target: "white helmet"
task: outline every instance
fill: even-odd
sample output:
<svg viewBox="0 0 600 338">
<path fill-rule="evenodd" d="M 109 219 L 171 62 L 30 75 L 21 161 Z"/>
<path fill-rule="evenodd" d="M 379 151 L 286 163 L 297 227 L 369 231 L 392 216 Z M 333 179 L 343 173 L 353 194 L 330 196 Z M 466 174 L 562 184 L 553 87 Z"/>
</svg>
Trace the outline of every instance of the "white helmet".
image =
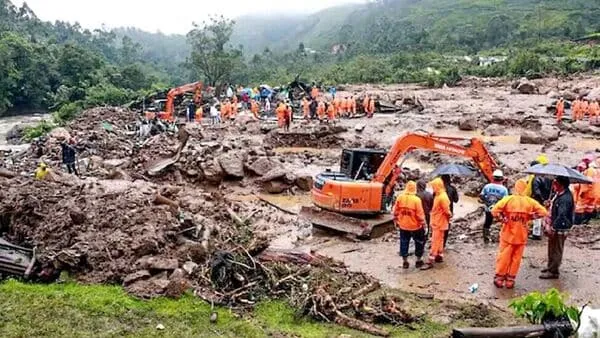
<svg viewBox="0 0 600 338">
<path fill-rule="evenodd" d="M 496 178 L 500 178 L 500 179 L 504 177 L 503 172 L 500 170 L 498 169 L 493 172 L 493 177 Z"/>
</svg>

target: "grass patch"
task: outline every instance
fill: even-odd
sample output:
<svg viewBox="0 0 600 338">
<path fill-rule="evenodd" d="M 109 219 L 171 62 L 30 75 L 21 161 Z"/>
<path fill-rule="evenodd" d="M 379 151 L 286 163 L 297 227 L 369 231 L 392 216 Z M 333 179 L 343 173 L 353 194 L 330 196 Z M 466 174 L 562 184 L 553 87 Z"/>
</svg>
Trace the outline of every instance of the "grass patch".
<svg viewBox="0 0 600 338">
<path fill-rule="evenodd" d="M 127 295 L 119 286 L 91 285 L 79 285 L 75 283 L 44 285 L 22 283 L 14 280 L 9 280 L 0 284 L 0 337 L 217 337 L 267 337 L 272 336 L 315 337 L 338 337 L 343 334 L 356 338 L 369 336 L 361 332 L 351 330 L 329 323 L 317 322 L 297 314 L 295 310 L 282 301 L 270 301 L 259 304 L 253 313 L 241 317 L 226 309 L 217 309 L 219 319 L 216 324 L 211 324 L 209 320 L 211 312 L 210 305 L 192 295 L 187 295 L 177 300 L 162 298 L 146 301 L 137 299 Z M 440 337 L 447 336 L 449 329 L 444 326 L 426 320 L 424 323 L 415 325 L 413 329 L 387 327 L 393 332 L 392 337 Z M 157 330 L 158 323 L 164 325 L 164 330 Z"/>
</svg>

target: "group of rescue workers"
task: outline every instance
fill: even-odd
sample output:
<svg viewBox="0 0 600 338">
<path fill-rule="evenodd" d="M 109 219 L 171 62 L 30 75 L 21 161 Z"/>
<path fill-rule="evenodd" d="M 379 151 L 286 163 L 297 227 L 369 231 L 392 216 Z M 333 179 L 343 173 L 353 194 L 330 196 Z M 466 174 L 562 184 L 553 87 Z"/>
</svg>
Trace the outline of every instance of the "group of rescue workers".
<svg viewBox="0 0 600 338">
<path fill-rule="evenodd" d="M 589 123 L 593 125 L 600 124 L 600 102 L 597 100 L 591 100 L 587 98 L 581 97 L 575 99 L 571 104 L 571 118 L 573 122 L 583 120 L 587 117 L 589 117 Z M 566 110 L 566 102 L 562 96 L 556 103 L 556 119 L 558 124 L 561 124 Z"/>
<path fill-rule="evenodd" d="M 584 175 L 593 180 L 593 184 L 570 184 L 569 178 L 557 177 L 553 180 L 544 176 L 531 175 L 517 180 L 511 195 L 504 185 L 506 180 L 501 170 L 496 170 L 493 174 L 493 181 L 485 186 L 481 192 L 480 199 L 485 205 L 485 219 L 483 227 L 483 241 L 489 244 L 491 227 L 495 219 L 502 224 L 499 239 L 499 248 L 496 261 L 495 276 L 493 282 L 496 287 L 514 288 L 517 275 L 528 239 L 541 240 L 544 233 L 548 238 L 548 261 L 540 276 L 541 279 L 559 279 L 566 237 L 572 226 L 588 222 L 600 213 L 600 159 L 587 154 L 577 168 Z M 409 181 L 404 190 L 397 198 L 393 208 L 394 222 L 399 230 L 400 244 L 400 255 L 403 259 L 403 269 L 409 268 L 408 255 L 410 241 L 414 240 L 416 261 L 416 267 L 426 270 L 432 268 L 436 262 L 443 262 L 448 230 L 453 213 L 453 204 L 458 201 L 458 195 L 447 176 L 434 179 L 430 183 Z M 540 155 L 531 165 L 548 164 L 546 155 Z M 431 242 L 428 260 L 424 262 L 425 245 L 429 237 Z"/>
</svg>

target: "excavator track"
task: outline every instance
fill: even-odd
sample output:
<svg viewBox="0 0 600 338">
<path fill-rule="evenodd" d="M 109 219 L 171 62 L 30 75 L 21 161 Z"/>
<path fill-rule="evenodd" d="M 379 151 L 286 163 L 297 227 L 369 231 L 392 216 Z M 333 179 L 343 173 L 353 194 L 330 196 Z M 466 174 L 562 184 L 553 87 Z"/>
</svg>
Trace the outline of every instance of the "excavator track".
<svg viewBox="0 0 600 338">
<path fill-rule="evenodd" d="M 389 232 L 393 231 L 393 217 L 388 214 L 383 214 L 364 219 L 348 216 L 314 207 L 309 207 L 303 206 L 300 212 L 300 217 L 312 223 L 314 227 L 326 230 L 329 230 L 354 236 L 359 239 L 367 239 L 380 237 Z"/>
</svg>

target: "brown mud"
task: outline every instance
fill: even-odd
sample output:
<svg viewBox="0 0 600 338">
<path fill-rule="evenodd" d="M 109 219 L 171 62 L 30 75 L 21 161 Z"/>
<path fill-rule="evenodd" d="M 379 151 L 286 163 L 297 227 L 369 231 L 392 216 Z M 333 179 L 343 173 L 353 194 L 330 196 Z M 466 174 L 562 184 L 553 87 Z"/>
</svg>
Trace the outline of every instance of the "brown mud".
<svg viewBox="0 0 600 338">
<path fill-rule="evenodd" d="M 536 276 L 545 259 L 545 243 L 529 243 L 515 291 L 497 290 L 491 286 L 496 246 L 481 244 L 482 211 L 476 197 L 484 181 L 480 178 L 456 179 L 461 196 L 452 225 L 447 261 L 430 271 L 401 270 L 396 233 L 361 242 L 314 230 L 296 216 L 302 206 L 311 206 L 309 193 L 314 175 L 327 169 L 338 170 L 343 147 L 389 148 L 401 134 L 421 130 L 443 136 L 482 137 L 512 183 L 537 155 L 545 152 L 552 162 L 575 165 L 585 153 L 600 150 L 600 129 L 568 121 L 557 127 L 552 114 L 550 92 L 582 91 L 600 86 L 597 78 L 583 77 L 561 83 L 545 80 L 537 82 L 540 94 L 513 93 L 510 82 L 490 79 L 468 79 L 457 88 L 429 89 L 413 86 L 346 86 L 348 93 L 369 93 L 389 102 L 420 102 L 419 108 L 402 107 L 401 114 L 376 114 L 373 119 L 340 120 L 335 126 L 295 121 L 290 132 L 274 130 L 272 124 L 253 121 L 244 112 L 237 120 L 218 127 L 203 125 L 180 126 L 180 132 L 163 132 L 147 138 L 138 136 L 139 120 L 135 112 L 119 108 L 98 108 L 87 112 L 22 153 L 5 153 L 1 169 L 15 173 L 12 178 L 0 178 L 0 215 L 2 236 L 18 245 L 36 246 L 46 274 L 66 270 L 83 282 L 121 284 L 137 296 L 178 295 L 190 287 L 203 299 L 234 307 L 250 306 L 262 297 L 283 297 L 293 290 L 304 290 L 290 301 L 313 316 L 352 325 L 365 324 L 350 321 L 352 312 L 370 325 L 386 314 L 394 324 L 420 320 L 418 316 L 407 316 L 403 309 L 412 301 L 389 298 L 373 312 L 368 293 L 342 292 L 377 282 L 416 295 L 428 295 L 447 301 L 482 302 L 494 308 L 504 308 L 509 299 L 528 292 L 556 287 L 572 295 L 573 302 L 599 304 L 595 263 L 600 256 L 598 227 L 593 225 L 574 230 L 567 245 L 562 280 L 554 282 L 539 281 Z M 403 180 L 423 178 L 441 162 L 469 162 L 463 159 L 417 151 L 405 157 L 402 167 L 408 169 Z M 84 175 L 79 178 L 63 173 L 59 143 L 74 137 Z M 39 161 L 47 162 L 53 170 L 52 181 L 36 182 L 31 174 Z M 148 170 L 158 161 L 178 155 L 174 163 L 151 175 Z M 521 144 L 525 133 L 533 133 L 537 144 Z M 479 291 L 470 294 L 469 285 L 479 283 Z M 182 129 L 188 137 L 182 145 Z M 347 304 L 359 300 L 355 308 Z M 307 264 L 315 269 L 301 269 Z"/>
</svg>

